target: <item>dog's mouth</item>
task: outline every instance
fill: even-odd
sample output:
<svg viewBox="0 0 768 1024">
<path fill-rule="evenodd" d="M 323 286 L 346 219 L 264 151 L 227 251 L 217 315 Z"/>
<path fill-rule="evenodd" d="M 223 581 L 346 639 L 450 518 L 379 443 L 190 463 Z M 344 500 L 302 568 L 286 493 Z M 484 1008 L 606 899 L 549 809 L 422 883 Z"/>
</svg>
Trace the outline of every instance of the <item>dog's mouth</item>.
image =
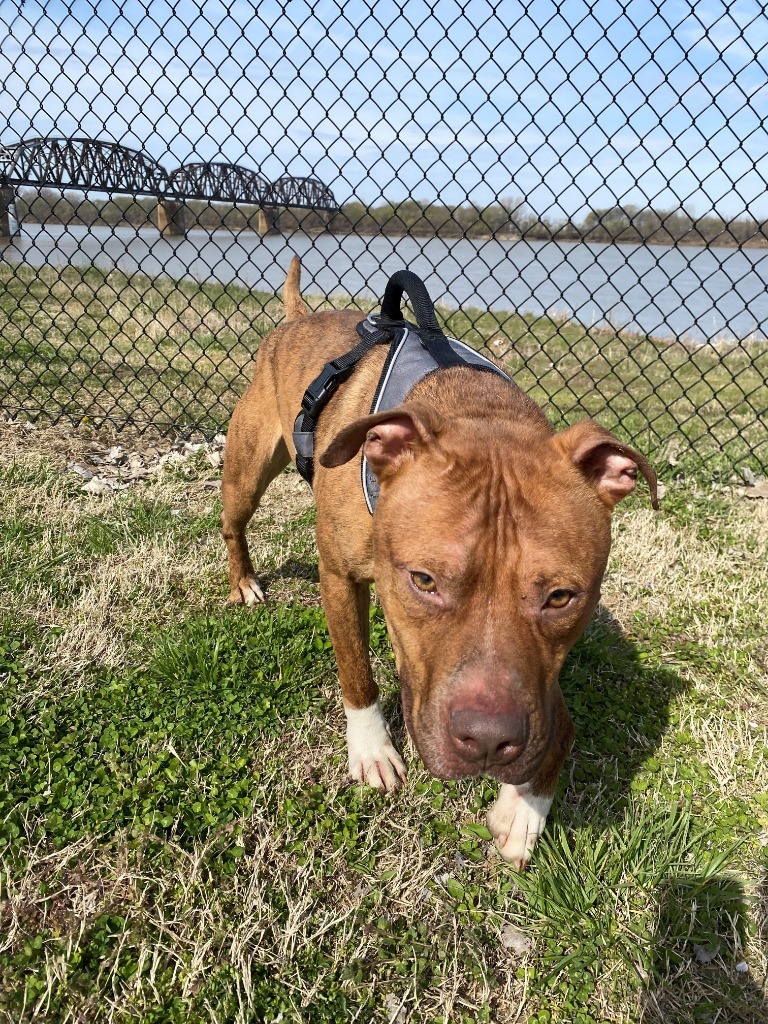
<svg viewBox="0 0 768 1024">
<path fill-rule="evenodd" d="M 536 772 L 544 758 L 546 751 L 546 745 L 541 750 L 532 755 L 524 751 L 518 760 L 506 765 L 492 765 L 486 769 L 482 769 L 479 774 L 492 778 L 501 783 L 519 786 L 529 782 Z"/>
<path fill-rule="evenodd" d="M 425 766 L 431 774 L 440 779 L 449 780 L 484 776 L 504 784 L 522 785 L 532 778 L 543 761 L 550 744 L 554 721 L 554 715 L 547 735 L 528 743 L 517 758 L 506 764 L 494 764 L 465 760 L 452 750 L 446 736 L 442 735 L 442 731 L 429 728 L 416 730 L 414 721 L 410 688 L 405 680 L 401 677 L 401 703 L 405 726 Z"/>
<path fill-rule="evenodd" d="M 529 782 L 536 773 L 545 753 L 531 757 L 524 753 L 512 763 L 503 765 L 485 765 L 481 763 L 463 760 L 451 755 L 437 754 L 425 750 L 420 752 L 423 761 L 428 770 L 436 777 L 446 781 L 464 778 L 490 778 L 500 783 L 519 786 Z"/>
</svg>

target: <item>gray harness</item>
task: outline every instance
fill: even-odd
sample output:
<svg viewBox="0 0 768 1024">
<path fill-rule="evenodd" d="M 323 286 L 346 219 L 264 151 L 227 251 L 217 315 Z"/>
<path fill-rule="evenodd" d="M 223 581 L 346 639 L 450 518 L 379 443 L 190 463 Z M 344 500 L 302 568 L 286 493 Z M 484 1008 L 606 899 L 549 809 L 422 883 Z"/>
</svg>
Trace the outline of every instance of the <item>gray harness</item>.
<svg viewBox="0 0 768 1024">
<path fill-rule="evenodd" d="M 416 384 L 429 375 L 443 368 L 425 346 L 418 329 L 408 323 L 393 340 L 379 382 L 370 411 L 374 414 L 396 408 L 404 402 Z M 479 370 L 492 372 L 512 383 L 511 379 L 492 362 L 467 345 L 455 339 L 444 337 L 445 341 L 458 361 L 450 365 L 465 365 Z M 369 513 L 374 513 L 379 493 L 379 484 L 366 458 L 363 455 L 361 468 L 362 486 Z M 375 318 L 370 317 L 358 327 L 369 325 L 371 330 L 377 330 Z"/>
<path fill-rule="evenodd" d="M 320 414 L 340 384 L 349 377 L 365 354 L 378 344 L 389 344 L 389 349 L 371 407 L 372 414 L 394 409 L 403 403 L 417 383 L 434 372 L 456 366 L 469 367 L 482 372 L 492 372 L 514 385 L 510 377 L 489 360 L 462 342 L 447 338 L 438 325 L 431 301 L 421 280 L 409 271 L 400 271 L 392 276 L 386 288 L 380 316 L 370 316 L 356 326 L 361 341 L 353 350 L 326 364 L 306 390 L 293 429 L 296 469 L 311 487 L 314 473 L 314 438 Z M 374 514 L 380 486 L 364 456 L 361 468 L 362 487 L 369 512 Z M 403 291 L 407 291 L 417 317 L 418 327 L 403 319 L 400 308 Z"/>
</svg>

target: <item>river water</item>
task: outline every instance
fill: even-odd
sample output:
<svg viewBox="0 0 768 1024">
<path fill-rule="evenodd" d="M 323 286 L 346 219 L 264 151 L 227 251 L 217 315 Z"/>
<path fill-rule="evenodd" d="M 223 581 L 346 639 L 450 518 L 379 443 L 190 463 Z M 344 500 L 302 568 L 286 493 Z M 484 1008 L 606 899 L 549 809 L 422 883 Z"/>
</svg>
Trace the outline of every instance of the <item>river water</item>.
<svg viewBox="0 0 768 1024">
<path fill-rule="evenodd" d="M 768 336 L 768 249 L 750 249 L 638 246 L 519 241 L 512 242 L 298 233 L 260 237 L 256 233 L 191 230 L 186 237 L 164 239 L 151 229 L 68 227 L 24 224 L 21 235 L 0 250 L 0 260 L 14 264 L 95 265 L 101 268 L 224 283 L 235 283 L 270 291 L 281 289 L 292 253 L 301 256 L 305 294 L 346 294 L 380 300 L 390 274 L 407 267 L 424 279 L 434 301 L 446 305 L 569 316 L 587 325 L 602 324 L 663 338 L 682 337 L 697 341 Z"/>
</svg>

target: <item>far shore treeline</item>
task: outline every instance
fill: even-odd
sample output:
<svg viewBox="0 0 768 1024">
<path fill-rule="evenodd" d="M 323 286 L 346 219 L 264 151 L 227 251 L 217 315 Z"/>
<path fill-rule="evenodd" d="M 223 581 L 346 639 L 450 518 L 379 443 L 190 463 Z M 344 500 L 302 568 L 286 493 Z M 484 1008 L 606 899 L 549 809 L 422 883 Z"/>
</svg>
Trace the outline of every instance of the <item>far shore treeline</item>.
<svg viewBox="0 0 768 1024">
<path fill-rule="evenodd" d="M 511 196 L 483 208 L 469 203 L 453 206 L 409 200 L 396 204 L 381 202 L 371 207 L 355 200 L 345 204 L 333 215 L 302 209 L 279 210 L 276 229 L 284 233 L 329 231 L 336 234 L 385 235 L 512 240 L 516 239 L 680 245 L 765 246 L 768 242 L 768 221 L 758 221 L 747 215 L 727 220 L 714 213 L 698 216 L 686 209 L 665 210 L 626 205 L 591 210 L 577 220 L 536 215 L 522 198 Z M 156 224 L 156 200 L 117 195 L 107 199 L 90 199 L 78 192 L 23 188 L 15 200 L 18 221 L 56 224 L 146 227 Z M 220 229 L 235 231 L 258 229 L 258 207 L 199 201 L 185 202 L 187 226 L 213 231 Z"/>
</svg>

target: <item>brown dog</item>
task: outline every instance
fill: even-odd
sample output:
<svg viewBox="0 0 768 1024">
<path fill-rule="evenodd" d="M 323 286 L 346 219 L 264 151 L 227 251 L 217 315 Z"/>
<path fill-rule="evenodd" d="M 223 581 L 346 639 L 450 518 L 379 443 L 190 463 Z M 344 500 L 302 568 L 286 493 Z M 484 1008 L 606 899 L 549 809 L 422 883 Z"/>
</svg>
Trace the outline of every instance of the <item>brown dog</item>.
<svg viewBox="0 0 768 1024">
<path fill-rule="evenodd" d="M 503 784 L 487 819 L 503 858 L 522 869 L 543 827 L 574 731 L 557 681 L 561 665 L 595 610 L 610 547 L 612 508 L 634 489 L 639 468 L 647 481 L 656 508 L 655 475 L 645 458 L 588 419 L 556 434 L 534 402 L 502 378 L 462 367 L 442 369 L 419 382 L 399 409 L 368 416 L 387 346 L 370 350 L 321 415 L 315 440 L 320 459 L 314 477 L 321 592 L 343 691 L 351 776 L 377 788 L 396 789 L 406 771 L 388 733 L 368 659 L 370 583 L 375 582 L 394 648 L 407 727 L 426 766 L 441 779 L 489 774 Z M 306 388 L 326 363 L 356 346 L 359 313 L 351 310 L 308 315 L 300 296 L 298 259 L 294 259 L 284 289 L 287 321 L 264 339 L 256 358 L 253 382 L 235 409 L 228 435 L 222 487 L 222 530 L 228 550 L 232 603 L 253 604 L 264 600 L 249 555 L 244 530 L 267 486 L 295 455 L 291 432 Z M 360 448 L 381 485 L 375 516 L 368 513 L 360 483 Z"/>
</svg>

